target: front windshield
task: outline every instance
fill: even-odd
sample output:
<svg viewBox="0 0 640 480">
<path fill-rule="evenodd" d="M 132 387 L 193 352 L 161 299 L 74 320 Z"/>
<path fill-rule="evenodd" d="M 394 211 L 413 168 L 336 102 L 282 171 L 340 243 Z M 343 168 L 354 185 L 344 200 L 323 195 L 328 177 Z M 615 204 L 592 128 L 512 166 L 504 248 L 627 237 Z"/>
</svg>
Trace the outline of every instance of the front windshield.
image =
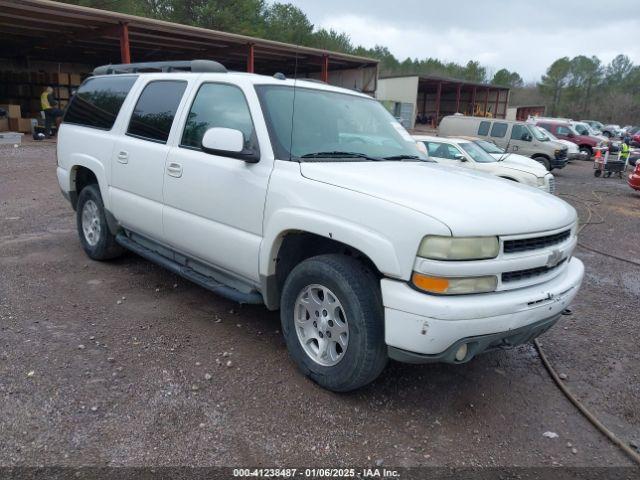
<svg viewBox="0 0 640 480">
<path fill-rule="evenodd" d="M 498 161 L 490 155 L 484 150 L 479 146 L 474 143 L 462 143 L 457 146 L 462 148 L 475 162 L 484 163 L 490 163 Z"/>
<path fill-rule="evenodd" d="M 488 141 L 482 140 L 475 141 L 475 143 L 486 152 L 490 154 L 501 154 L 505 153 L 505 151 L 497 146 L 493 143 Z"/>
<path fill-rule="evenodd" d="M 256 87 L 265 116 L 276 158 L 285 159 L 322 161 L 400 160 L 427 160 L 426 155 L 417 148 L 415 141 L 393 116 L 378 102 L 371 98 L 323 90 L 289 86 L 271 85 L 260 85 Z"/>
<path fill-rule="evenodd" d="M 533 136 L 539 141 L 549 141 L 549 138 L 546 133 L 536 126 L 534 125 L 528 125 L 528 127 Z"/>
<path fill-rule="evenodd" d="M 559 140 L 554 134 L 547 130 L 540 128 L 541 132 L 550 140 L 553 141 L 557 141 Z"/>
</svg>

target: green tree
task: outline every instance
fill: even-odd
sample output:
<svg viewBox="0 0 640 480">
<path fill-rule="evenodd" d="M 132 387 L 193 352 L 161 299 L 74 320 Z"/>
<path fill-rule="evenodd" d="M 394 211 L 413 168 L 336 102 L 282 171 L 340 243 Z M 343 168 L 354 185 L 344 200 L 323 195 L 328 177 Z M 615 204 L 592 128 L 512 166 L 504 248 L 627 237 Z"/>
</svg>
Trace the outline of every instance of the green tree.
<svg viewBox="0 0 640 480">
<path fill-rule="evenodd" d="M 300 9 L 290 4 L 278 3 L 274 3 L 265 11 L 266 37 L 270 39 L 290 43 L 309 46 L 313 45 L 313 35 L 314 27 L 304 12 Z"/>
<path fill-rule="evenodd" d="M 588 57 L 581 55 L 573 58 L 570 63 L 570 78 L 567 89 L 571 107 L 569 110 L 571 116 L 590 116 L 591 106 L 594 88 L 600 83 L 603 73 L 603 69 L 600 61 L 596 56 Z"/>
<path fill-rule="evenodd" d="M 497 71 L 494 75 L 491 81 L 492 84 L 502 86 L 507 86 L 513 88 L 523 87 L 523 81 L 520 75 L 516 72 L 511 72 L 504 68 Z"/>
<path fill-rule="evenodd" d="M 568 57 L 563 57 L 551 63 L 553 64 L 547 69 L 546 74 L 542 76 L 541 82 L 539 84 L 539 88 L 544 95 L 551 98 L 551 105 L 550 112 L 552 116 L 557 115 L 560 103 L 562 91 L 568 81 L 571 67 L 571 63 Z"/>
<path fill-rule="evenodd" d="M 335 51 L 346 53 L 352 53 L 354 49 L 348 34 L 335 31 L 334 29 L 327 30 L 323 28 L 317 31 L 313 35 L 313 46 L 326 50 Z"/>
</svg>

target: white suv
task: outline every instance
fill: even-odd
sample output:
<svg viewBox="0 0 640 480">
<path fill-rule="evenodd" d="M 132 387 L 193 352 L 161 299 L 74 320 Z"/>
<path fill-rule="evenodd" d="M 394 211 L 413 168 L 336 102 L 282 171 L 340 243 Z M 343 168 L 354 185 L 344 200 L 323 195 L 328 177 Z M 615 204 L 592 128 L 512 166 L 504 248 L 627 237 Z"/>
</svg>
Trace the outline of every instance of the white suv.
<svg viewBox="0 0 640 480">
<path fill-rule="evenodd" d="M 291 356 L 300 369 L 320 385 L 336 391 L 352 390 L 376 379 L 389 358 L 410 362 L 467 362 L 482 351 L 525 343 L 552 326 L 577 293 L 584 273 L 583 264 L 572 255 L 576 242 L 576 211 L 565 202 L 546 193 L 469 171 L 461 174 L 427 160 L 403 127 L 377 101 L 359 93 L 315 82 L 228 72 L 214 61 L 106 66 L 82 84 L 69 106 L 59 133 L 57 175 L 62 191 L 76 210 L 80 242 L 91 259 L 106 260 L 129 249 L 217 293 L 244 303 L 263 303 L 268 309 L 281 311 L 282 328 Z"/>
</svg>

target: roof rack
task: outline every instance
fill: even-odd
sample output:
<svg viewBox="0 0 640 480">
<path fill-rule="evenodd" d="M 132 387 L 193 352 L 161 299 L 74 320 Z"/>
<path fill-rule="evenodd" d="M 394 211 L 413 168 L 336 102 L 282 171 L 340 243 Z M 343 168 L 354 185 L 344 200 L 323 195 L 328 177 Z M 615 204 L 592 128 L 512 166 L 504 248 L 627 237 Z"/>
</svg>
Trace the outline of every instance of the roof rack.
<svg viewBox="0 0 640 480">
<path fill-rule="evenodd" d="M 210 60 L 193 60 L 189 61 L 174 61 L 148 62 L 124 64 L 109 64 L 98 67 L 93 70 L 93 75 L 102 75 L 131 73 L 156 72 L 181 72 L 206 73 L 227 73 L 227 69 L 223 65 L 218 62 Z"/>
</svg>

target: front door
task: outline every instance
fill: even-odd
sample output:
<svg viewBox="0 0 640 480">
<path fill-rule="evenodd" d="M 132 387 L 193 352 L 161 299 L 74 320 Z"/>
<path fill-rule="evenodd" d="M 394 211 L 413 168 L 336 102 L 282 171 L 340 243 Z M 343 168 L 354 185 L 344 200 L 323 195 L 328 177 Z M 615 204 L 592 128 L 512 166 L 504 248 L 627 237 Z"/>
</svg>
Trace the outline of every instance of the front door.
<svg viewBox="0 0 640 480">
<path fill-rule="evenodd" d="M 259 163 L 251 163 L 217 154 L 206 153 L 202 148 L 202 139 L 206 130 L 213 127 L 223 127 L 239 130 L 243 133 L 246 148 L 259 149 L 255 131 L 245 92 L 236 85 L 206 82 L 200 85 L 186 118 L 178 146 L 172 149 L 165 162 L 164 201 L 163 221 L 165 239 L 178 251 L 248 280 L 258 281 L 259 254 L 262 232 L 263 213 L 269 177 L 273 163 L 263 156 Z M 246 92 L 257 102 L 254 90 Z"/>
</svg>

